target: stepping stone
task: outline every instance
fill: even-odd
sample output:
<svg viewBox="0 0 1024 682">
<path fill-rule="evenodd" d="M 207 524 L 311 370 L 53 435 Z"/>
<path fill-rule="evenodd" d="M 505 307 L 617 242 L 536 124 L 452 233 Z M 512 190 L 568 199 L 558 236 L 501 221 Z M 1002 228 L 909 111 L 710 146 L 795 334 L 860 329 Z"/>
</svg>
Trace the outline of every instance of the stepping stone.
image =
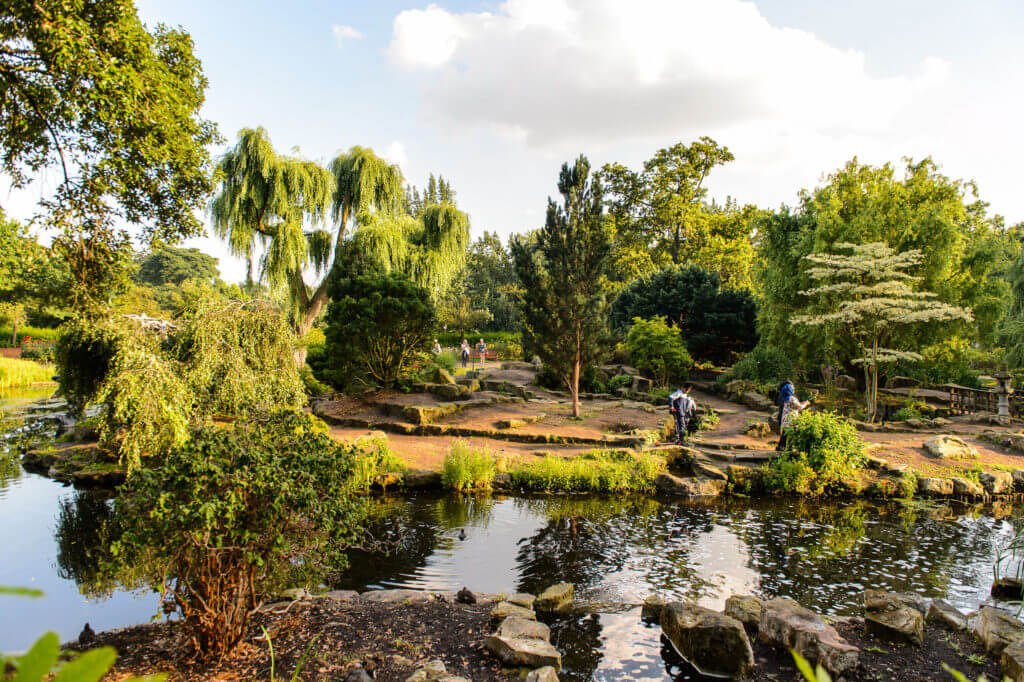
<svg viewBox="0 0 1024 682">
<path fill-rule="evenodd" d="M 759 625 L 761 617 L 762 607 L 761 599 L 751 596 L 732 595 L 726 600 L 724 612 L 727 615 L 741 622 L 746 626 L 756 629 Z"/>
<path fill-rule="evenodd" d="M 834 628 L 826 623 L 822 617 L 790 599 L 776 598 L 763 603 L 762 615 L 759 627 L 759 639 L 774 646 L 794 649 L 813 665 L 820 664 L 833 675 L 838 675 L 857 665 L 859 650 L 843 639 Z"/>
<path fill-rule="evenodd" d="M 557 670 L 561 670 L 561 653 L 545 640 L 527 637 L 504 637 L 497 634 L 486 636 L 484 643 L 485 648 L 496 656 L 509 666 L 523 666 L 531 668 L 538 668 L 550 666 Z"/>
<path fill-rule="evenodd" d="M 941 599 L 937 599 L 932 601 L 926 618 L 928 622 L 938 623 L 954 631 L 962 631 L 967 629 L 968 624 L 966 616 L 947 601 Z"/>
<path fill-rule="evenodd" d="M 518 606 L 504 600 L 498 604 L 491 610 L 491 622 L 497 622 L 509 617 L 514 616 L 529 620 L 536 620 L 536 616 L 535 611 Z"/>
<path fill-rule="evenodd" d="M 661 627 L 664 634 L 682 657 L 688 661 L 703 674 L 740 677 L 753 668 L 754 662 L 750 641 L 741 622 L 723 614 L 692 604 L 674 602 L 667 605 L 662 612 Z"/>
<path fill-rule="evenodd" d="M 545 589 L 536 599 L 534 607 L 537 611 L 546 612 L 562 611 L 571 606 L 574 598 L 574 589 L 572 584 L 563 582 L 551 586 Z"/>
<path fill-rule="evenodd" d="M 495 634 L 502 637 L 509 638 L 530 638 L 541 639 L 545 641 L 550 641 L 550 629 L 546 624 L 533 620 L 526 619 L 518 616 L 511 616 L 504 619 L 499 626 Z"/>
</svg>

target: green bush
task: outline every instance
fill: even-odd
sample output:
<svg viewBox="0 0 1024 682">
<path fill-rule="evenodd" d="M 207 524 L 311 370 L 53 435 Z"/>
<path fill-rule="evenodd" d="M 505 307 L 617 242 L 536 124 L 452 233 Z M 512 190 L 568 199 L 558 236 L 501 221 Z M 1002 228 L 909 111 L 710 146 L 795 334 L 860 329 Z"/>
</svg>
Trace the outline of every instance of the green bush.
<svg viewBox="0 0 1024 682">
<path fill-rule="evenodd" d="M 899 497 L 905 499 L 912 499 L 917 490 L 918 476 L 913 470 L 908 469 L 903 471 L 897 484 L 897 489 Z"/>
<path fill-rule="evenodd" d="M 612 493 L 635 492 L 648 492 L 654 489 L 654 478 L 665 469 L 664 459 L 659 456 L 627 451 L 603 451 L 599 450 L 574 457 L 561 457 L 549 455 L 534 461 L 521 463 L 511 469 L 510 475 L 513 485 L 529 491 L 544 492 L 605 492 Z"/>
<path fill-rule="evenodd" d="M 620 388 L 627 388 L 632 386 L 633 380 L 632 376 L 625 374 L 622 374 L 611 377 L 608 383 L 608 387 L 609 391 L 614 391 Z"/>
<path fill-rule="evenodd" d="M 80 317 L 69 321 L 61 327 L 55 350 L 55 357 L 58 370 L 58 392 L 65 397 L 74 411 L 79 412 L 93 399 L 107 375 L 115 355 L 123 339 L 133 331 L 137 336 L 137 342 L 146 343 L 147 332 L 138 329 L 133 330 L 122 319 L 112 318 L 91 319 Z"/>
<path fill-rule="evenodd" d="M 496 470 L 496 463 L 494 457 L 485 450 L 475 448 L 465 441 L 456 440 L 452 444 L 442 466 L 442 481 L 443 485 L 457 491 L 486 489 L 490 489 Z"/>
<path fill-rule="evenodd" d="M 831 412 L 804 412 L 798 416 L 788 428 L 787 443 L 788 451 L 773 459 L 768 466 L 767 483 L 770 488 L 779 492 L 796 492 L 816 495 L 831 492 L 843 491 L 856 486 L 864 456 L 864 444 L 859 438 L 852 422 Z"/>
<path fill-rule="evenodd" d="M 351 478 L 353 488 L 362 492 L 368 492 L 373 485 L 379 485 L 386 488 L 386 474 L 393 473 L 400 473 L 406 471 L 406 466 L 392 451 L 387 436 L 381 432 L 375 432 L 352 440 L 349 445 L 354 457 L 353 464 L 353 472 Z"/>
<path fill-rule="evenodd" d="M 657 317 L 649 320 L 634 318 L 624 343 L 629 352 L 632 363 L 646 376 L 650 377 L 656 385 L 663 386 L 675 381 L 685 380 L 693 362 L 677 329 L 668 325 L 664 317 Z"/>
<path fill-rule="evenodd" d="M 771 346 L 759 345 L 735 364 L 729 371 L 719 377 L 719 382 L 726 382 L 736 379 L 748 380 L 760 384 L 775 384 L 792 377 L 794 370 L 792 362 L 782 350 Z"/>
<path fill-rule="evenodd" d="M 911 405 L 900 408 L 889 418 L 893 421 L 905 421 L 909 419 L 914 419 L 921 418 L 921 413 L 917 408 Z"/>
<path fill-rule="evenodd" d="M 129 478 L 115 502 L 113 557 L 105 569 L 116 574 L 134 565 L 147 567 L 142 580 L 161 592 L 165 609 L 181 613 L 180 627 L 197 655 L 210 659 L 221 658 L 241 640 L 264 595 L 283 586 L 283 581 L 301 574 L 312 585 L 347 566 L 346 550 L 359 535 L 366 512 L 365 502 L 351 492 L 357 448 L 334 441 L 317 418 L 297 412 L 282 412 L 233 424 L 230 428 L 209 427 L 198 430 L 186 444 Z"/>
</svg>

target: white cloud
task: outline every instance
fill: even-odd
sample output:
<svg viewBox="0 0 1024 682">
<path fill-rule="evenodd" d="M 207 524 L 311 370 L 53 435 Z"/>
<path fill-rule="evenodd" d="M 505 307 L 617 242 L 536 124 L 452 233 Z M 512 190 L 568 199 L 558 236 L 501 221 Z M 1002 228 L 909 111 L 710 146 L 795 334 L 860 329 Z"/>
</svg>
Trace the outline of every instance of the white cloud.
<svg viewBox="0 0 1024 682">
<path fill-rule="evenodd" d="M 401 12 L 395 19 L 389 55 L 395 65 L 422 76 L 423 111 L 430 123 L 453 129 L 477 126 L 522 136 L 530 146 L 543 147 L 586 144 L 589 150 L 624 140 L 643 138 L 669 143 L 715 130 L 753 125 L 769 131 L 837 135 L 882 133 L 922 95 L 934 90 L 947 79 L 948 65 L 935 58 L 926 59 L 915 72 L 882 78 L 867 73 L 863 52 L 835 48 L 808 32 L 771 25 L 751 2 L 736 0 L 506 0 L 496 12 L 454 13 L 435 5 Z"/>
<path fill-rule="evenodd" d="M 332 27 L 332 32 L 338 47 L 343 47 L 344 43 L 349 40 L 355 40 L 360 39 L 364 36 L 358 30 L 348 25 L 334 24 Z"/>
<path fill-rule="evenodd" d="M 408 158 L 405 146 L 400 140 L 393 140 L 385 150 L 383 156 L 386 160 L 392 163 L 398 164 L 404 173 L 408 173 Z"/>
</svg>

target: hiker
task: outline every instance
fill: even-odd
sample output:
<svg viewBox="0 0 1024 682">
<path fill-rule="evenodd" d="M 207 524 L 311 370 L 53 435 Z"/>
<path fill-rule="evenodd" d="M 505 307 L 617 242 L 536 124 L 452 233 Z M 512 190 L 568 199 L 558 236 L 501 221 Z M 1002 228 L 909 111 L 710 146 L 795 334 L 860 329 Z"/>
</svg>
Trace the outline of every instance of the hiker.
<svg viewBox="0 0 1024 682">
<path fill-rule="evenodd" d="M 779 411 L 780 439 L 775 451 L 785 451 L 787 441 L 787 429 L 799 413 L 810 405 L 810 401 L 802 402 L 795 396 L 795 388 L 791 381 L 785 380 L 780 387 L 778 399 Z"/>
<path fill-rule="evenodd" d="M 669 396 L 669 404 L 670 412 L 673 416 L 675 421 L 676 441 L 676 445 L 684 445 L 686 440 L 688 424 L 695 414 L 696 404 L 690 396 L 691 386 L 685 386 L 684 388 L 676 391 Z"/>
<path fill-rule="evenodd" d="M 485 365 L 487 348 L 483 338 L 481 337 L 477 346 L 477 350 L 479 354 L 481 363 Z"/>
<path fill-rule="evenodd" d="M 461 343 L 460 348 L 460 354 L 463 368 L 467 367 L 470 355 L 470 347 L 468 343 L 467 339 L 464 338 Z"/>
<path fill-rule="evenodd" d="M 432 350 L 433 354 L 438 355 L 442 354 L 442 349 L 438 339 L 435 338 Z"/>
</svg>

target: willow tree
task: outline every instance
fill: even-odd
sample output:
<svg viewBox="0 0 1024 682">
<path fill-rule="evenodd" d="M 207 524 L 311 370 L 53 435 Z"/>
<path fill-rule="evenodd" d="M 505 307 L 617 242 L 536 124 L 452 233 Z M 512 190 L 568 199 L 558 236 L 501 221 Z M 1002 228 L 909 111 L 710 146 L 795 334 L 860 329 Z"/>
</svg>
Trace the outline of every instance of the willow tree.
<svg viewBox="0 0 1024 682">
<path fill-rule="evenodd" d="M 859 245 L 844 242 L 834 245 L 837 250 L 851 252 L 847 254 L 815 253 L 804 258 L 812 264 L 806 275 L 818 285 L 800 293 L 811 298 L 817 313 L 793 316 L 792 322 L 799 325 L 818 326 L 829 325 L 857 342 L 864 356 L 852 360 L 864 368 L 866 384 L 865 397 L 869 417 L 873 420 L 876 411 L 879 367 L 902 360 L 921 360 L 921 355 L 896 346 L 902 338 L 897 332 L 902 328 L 936 322 L 972 321 L 972 316 L 969 310 L 941 302 L 933 292 L 917 290 L 913 286 L 922 279 L 911 275 L 906 271 L 919 264 L 924 257 L 920 250 L 912 249 L 899 253 L 884 243 L 876 242 Z"/>
<path fill-rule="evenodd" d="M 370 149 L 355 147 L 335 158 L 327 170 L 315 162 L 279 154 L 274 149 L 264 128 L 241 130 L 237 144 L 222 157 L 215 177 L 221 189 L 211 205 L 214 231 L 227 241 L 233 253 L 246 258 L 251 268 L 254 257 L 260 255 L 260 271 L 271 285 L 287 287 L 292 305 L 293 324 L 300 335 L 309 330 L 327 302 L 327 281 L 340 264 L 341 244 L 357 214 L 370 211 L 391 212 L 400 206 L 403 189 L 401 171 L 374 154 Z M 332 229 L 326 221 L 328 206 L 334 223 Z"/>
</svg>

